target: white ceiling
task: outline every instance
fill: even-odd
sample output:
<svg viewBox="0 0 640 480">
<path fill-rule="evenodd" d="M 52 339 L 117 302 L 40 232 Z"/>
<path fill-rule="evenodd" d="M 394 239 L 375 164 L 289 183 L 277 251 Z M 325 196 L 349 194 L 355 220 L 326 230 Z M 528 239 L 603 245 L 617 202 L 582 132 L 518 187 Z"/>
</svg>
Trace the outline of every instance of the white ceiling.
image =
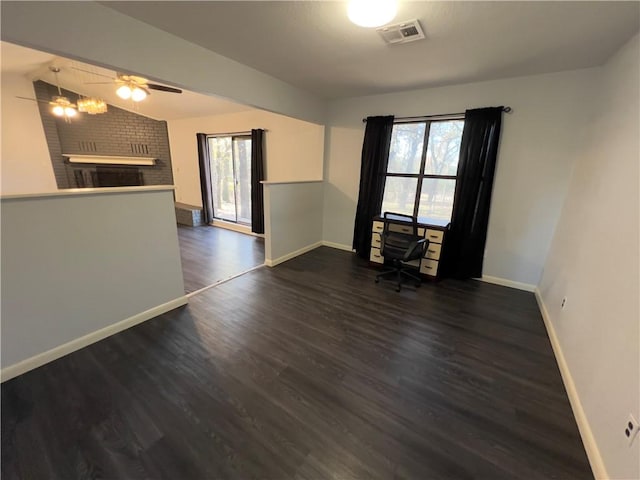
<svg viewBox="0 0 640 480">
<path fill-rule="evenodd" d="M 111 78 L 116 78 L 116 72 L 99 67 L 19 46 L 6 42 L 0 42 L 1 52 L 0 70 L 4 73 L 10 73 L 23 75 L 34 81 L 39 79 L 56 86 L 56 76 L 47 68 L 52 64 L 61 69 L 58 75 L 60 87 L 88 96 L 94 96 L 104 99 L 108 104 L 152 118 L 160 120 L 167 120 L 223 114 L 249 110 L 249 107 L 210 96 L 184 91 L 181 95 L 152 90 L 150 95 L 143 101 L 138 103 L 123 100 L 115 94 L 116 85 L 107 78 L 77 70 L 74 67 L 105 75 Z M 94 85 L 86 82 L 107 82 L 106 84 Z"/>
<path fill-rule="evenodd" d="M 149 2 L 145 1 L 99 2 L 106 6 L 325 98 L 366 95 L 413 88 L 463 83 L 589 67 L 601 64 L 638 30 L 640 25 L 640 2 L 563 2 L 559 1 L 521 2 L 450 2 L 401 0 L 396 22 L 418 18 L 425 32 L 426 40 L 407 44 L 390 46 L 383 43 L 375 31 L 351 25 L 346 16 L 346 2 L 322 1 L 257 1 Z"/>
<path fill-rule="evenodd" d="M 325 98 L 366 95 L 423 87 L 462 83 L 580 68 L 600 65 L 640 28 L 640 2 L 449 2 L 401 0 L 397 21 L 419 18 L 427 40 L 396 46 L 385 45 L 375 31 L 351 25 L 346 16 L 346 2 L 305 1 L 99 2 L 109 7 Z M 25 74 L 55 84 L 55 78 L 45 67 L 53 62 L 62 69 L 59 78 L 62 87 L 86 95 L 102 97 L 110 104 L 154 118 L 167 120 L 245 111 L 251 108 L 219 98 L 186 91 L 180 95 L 154 91 L 148 99 L 138 104 L 118 98 L 113 85 L 90 85 L 86 82 L 108 80 L 102 77 L 80 72 L 69 67 L 75 66 L 115 78 L 117 72 L 3 42 L 2 46 L 1 71 Z"/>
</svg>

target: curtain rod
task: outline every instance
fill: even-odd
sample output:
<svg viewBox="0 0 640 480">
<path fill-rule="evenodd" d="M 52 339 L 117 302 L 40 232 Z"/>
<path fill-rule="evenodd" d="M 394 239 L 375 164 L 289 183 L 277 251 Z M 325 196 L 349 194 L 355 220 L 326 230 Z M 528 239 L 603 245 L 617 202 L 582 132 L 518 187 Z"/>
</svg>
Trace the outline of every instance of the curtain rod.
<svg viewBox="0 0 640 480">
<path fill-rule="evenodd" d="M 463 117 L 465 115 L 465 111 L 460 113 L 442 114 L 420 116 L 404 117 L 395 117 L 394 120 L 404 120 L 408 121 L 415 120 L 423 120 L 435 118 Z M 512 108 L 508 106 L 507 107 L 503 107 L 502 111 L 506 113 L 512 113 Z M 363 117 L 362 122 L 366 123 L 367 119 Z"/>
<path fill-rule="evenodd" d="M 250 136 L 252 131 L 248 130 L 250 131 L 230 132 L 218 133 L 208 134 L 204 134 L 208 137 L 230 136 L 235 136 L 233 135 L 242 136 Z M 261 129 L 264 131 L 262 132 L 267 132 L 270 130 L 265 129 Z"/>
</svg>

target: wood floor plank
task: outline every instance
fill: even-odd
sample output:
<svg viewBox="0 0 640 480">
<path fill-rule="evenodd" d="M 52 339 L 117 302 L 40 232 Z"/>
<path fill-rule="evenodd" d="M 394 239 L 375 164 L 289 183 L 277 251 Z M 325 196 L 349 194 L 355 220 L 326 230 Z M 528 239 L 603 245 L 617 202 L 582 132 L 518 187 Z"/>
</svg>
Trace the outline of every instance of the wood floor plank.
<svg viewBox="0 0 640 480">
<path fill-rule="evenodd" d="M 189 304 L 2 384 L 2 478 L 312 479 L 574 479 L 593 478 L 535 299 L 530 293 L 474 281 L 447 280 L 396 293 L 392 286 L 374 283 L 375 270 L 348 253 L 322 247 L 271 269 L 258 269 L 192 297 Z"/>
<path fill-rule="evenodd" d="M 189 293 L 213 284 L 216 282 L 237 274 L 264 263 L 264 240 L 258 237 L 217 227 L 209 226 L 190 227 L 178 225 L 178 234 L 180 246 L 182 268 L 186 292 Z"/>
</svg>

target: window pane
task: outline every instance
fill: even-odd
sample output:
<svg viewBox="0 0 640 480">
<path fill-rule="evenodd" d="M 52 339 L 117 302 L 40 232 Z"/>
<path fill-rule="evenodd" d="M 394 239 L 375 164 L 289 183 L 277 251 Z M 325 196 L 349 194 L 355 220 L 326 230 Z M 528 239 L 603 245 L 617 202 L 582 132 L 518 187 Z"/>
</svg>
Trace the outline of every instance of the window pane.
<svg viewBox="0 0 640 480">
<path fill-rule="evenodd" d="M 237 215 L 237 222 L 251 225 L 251 137 L 233 137 L 233 152 L 235 165 L 236 179 Z"/>
<path fill-rule="evenodd" d="M 388 212 L 400 213 L 409 215 L 413 215 L 417 185 L 417 178 L 387 177 L 385 187 L 381 213 Z"/>
<path fill-rule="evenodd" d="M 424 174 L 431 175 L 456 175 L 460 151 L 462 132 L 464 124 L 464 120 L 456 120 L 452 121 L 436 121 L 432 122 L 430 127 L 425 170 Z"/>
<path fill-rule="evenodd" d="M 393 128 L 390 148 L 389 161 L 387 169 L 388 173 L 403 173 L 418 174 L 420 168 L 424 139 L 425 127 L 425 123 L 408 123 L 406 124 L 395 124 Z"/>
<path fill-rule="evenodd" d="M 213 197 L 214 217 L 227 220 L 236 221 L 235 191 L 234 184 L 234 173 L 231 140 L 230 137 L 209 137 L 209 144 Z"/>
<path fill-rule="evenodd" d="M 425 178 L 423 181 L 418 213 L 418 217 L 423 220 L 429 218 L 449 221 L 451 217 L 454 197 L 454 193 L 456 181 L 452 179 L 439 179 Z"/>
</svg>

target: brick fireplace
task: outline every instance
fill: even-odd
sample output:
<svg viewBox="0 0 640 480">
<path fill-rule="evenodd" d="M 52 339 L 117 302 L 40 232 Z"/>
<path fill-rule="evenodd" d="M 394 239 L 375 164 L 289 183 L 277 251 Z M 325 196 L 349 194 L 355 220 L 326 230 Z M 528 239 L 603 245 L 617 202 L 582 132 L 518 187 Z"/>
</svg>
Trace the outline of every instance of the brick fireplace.
<svg viewBox="0 0 640 480">
<path fill-rule="evenodd" d="M 80 115 L 69 123 L 50 114 L 48 104 L 52 95 L 57 95 L 57 87 L 38 80 L 34 85 L 36 97 L 44 102 L 39 103 L 40 112 L 58 188 L 82 188 L 111 186 L 166 185 L 173 184 L 170 149 L 166 122 L 153 119 L 109 105 L 107 113 L 96 115 Z M 115 157 L 137 158 L 138 160 L 153 159 L 152 164 L 141 161 L 127 165 L 115 159 Z M 63 94 L 73 102 L 78 99 L 78 94 L 63 89 Z M 88 157 L 82 162 L 68 160 L 70 155 Z M 102 162 L 89 157 L 111 157 L 111 160 Z"/>
</svg>

